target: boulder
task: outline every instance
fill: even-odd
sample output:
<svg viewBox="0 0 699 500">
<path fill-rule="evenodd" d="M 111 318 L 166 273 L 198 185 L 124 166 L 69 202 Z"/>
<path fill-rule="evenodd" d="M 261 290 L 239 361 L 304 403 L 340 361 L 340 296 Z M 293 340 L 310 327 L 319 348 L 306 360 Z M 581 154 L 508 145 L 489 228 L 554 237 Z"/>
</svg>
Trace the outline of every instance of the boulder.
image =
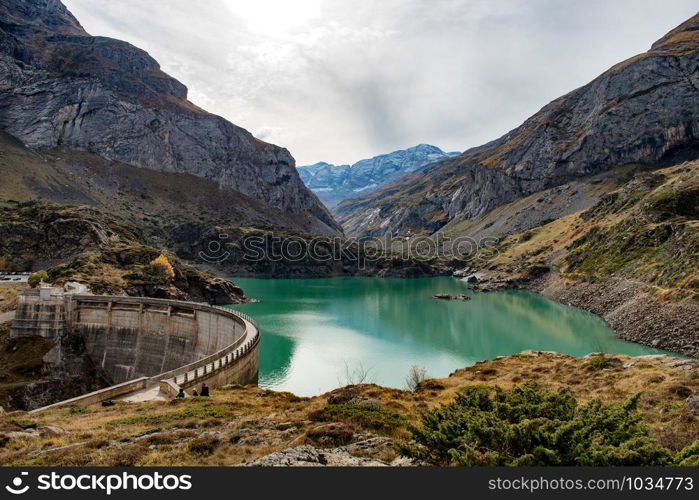
<svg viewBox="0 0 699 500">
<path fill-rule="evenodd" d="M 261 457 L 245 465 L 252 466 L 277 467 L 282 466 L 289 467 L 348 466 L 365 466 L 374 467 L 388 465 L 383 462 L 369 458 L 352 456 L 347 450 L 341 448 L 337 448 L 326 450 L 319 450 L 309 445 L 303 445 L 290 448 Z"/>
</svg>

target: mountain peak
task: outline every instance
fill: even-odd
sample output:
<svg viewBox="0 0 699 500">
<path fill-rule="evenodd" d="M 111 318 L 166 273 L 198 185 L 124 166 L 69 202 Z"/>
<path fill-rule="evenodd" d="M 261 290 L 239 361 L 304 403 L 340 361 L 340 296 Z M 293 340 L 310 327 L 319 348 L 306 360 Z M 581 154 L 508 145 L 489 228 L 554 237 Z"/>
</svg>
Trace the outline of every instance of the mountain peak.
<svg viewBox="0 0 699 500">
<path fill-rule="evenodd" d="M 0 4 L 0 17 L 6 22 L 14 23 L 41 29 L 49 30 L 56 34 L 79 36 L 89 36 L 78 21 L 60 0 L 3 0 Z"/>
<path fill-rule="evenodd" d="M 38 150 L 60 149 L 93 153 L 105 159 L 145 169 L 198 176 L 267 204 L 269 208 L 295 215 L 307 231 L 336 235 L 341 229 L 313 194 L 304 185 L 294 167 L 295 161 L 286 149 L 257 140 L 248 131 L 197 107 L 187 100 L 187 89 L 184 84 L 162 71 L 157 61 L 146 52 L 126 42 L 105 37 L 90 36 L 59 0 L 1 0 L 0 5 L 0 55 L 5 76 L 0 83 L 0 129 L 16 138 L 27 148 Z"/>
<path fill-rule="evenodd" d="M 446 153 L 436 146 L 424 143 L 415 146 L 361 160 L 351 165 L 343 165 L 337 166 L 323 162 L 312 165 L 297 167 L 302 179 L 308 187 L 312 189 L 321 200 L 331 209 L 345 199 L 372 192 L 387 183 L 434 163 L 455 155 L 454 153 Z"/>
</svg>

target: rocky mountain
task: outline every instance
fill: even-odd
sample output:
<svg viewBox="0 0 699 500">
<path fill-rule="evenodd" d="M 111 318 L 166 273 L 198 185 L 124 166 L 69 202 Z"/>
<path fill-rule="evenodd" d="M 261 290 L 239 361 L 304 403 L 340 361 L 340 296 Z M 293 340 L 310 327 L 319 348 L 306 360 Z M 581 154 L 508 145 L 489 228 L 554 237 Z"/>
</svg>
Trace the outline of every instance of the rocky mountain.
<svg viewBox="0 0 699 500">
<path fill-rule="evenodd" d="M 577 181 L 549 189 L 509 203 L 486 215 L 458 225 L 445 227 L 443 236 L 479 238 L 500 235 L 470 259 L 470 268 L 457 273 L 478 281 L 477 289 L 526 288 L 558 301 L 588 310 L 602 317 L 621 338 L 695 357 L 699 357 L 699 332 L 696 327 L 699 316 L 699 159 L 659 169 L 639 165 L 618 167 L 583 181 Z M 565 207 L 571 214 L 560 216 L 557 212 Z"/>
<path fill-rule="evenodd" d="M 452 221 L 472 219 L 523 196 L 630 163 L 661 165 L 699 157 L 699 15 L 696 15 L 653 44 L 649 50 L 616 65 L 591 82 L 551 102 L 517 128 L 496 140 L 402 178 L 367 195 L 340 204 L 335 211 L 346 232 L 354 236 L 375 236 L 390 233 L 433 233 Z"/>
<path fill-rule="evenodd" d="M 145 52 L 123 41 L 89 35 L 59 0 L 3 0 L 0 6 L 0 129 L 18 140 L 22 146 L 32 151 L 65 153 L 84 152 L 95 154 L 107 161 L 160 172 L 193 176 L 209 181 L 213 198 L 218 190 L 239 193 L 238 200 L 253 199 L 264 206 L 262 211 L 277 210 L 293 217 L 299 229 L 327 235 L 339 234 L 341 229 L 318 200 L 303 184 L 297 173 L 294 160 L 287 150 L 258 140 L 247 131 L 197 107 L 187 100 L 187 87 L 163 72 L 156 61 Z"/>
<path fill-rule="evenodd" d="M 370 193 L 382 186 L 403 176 L 417 171 L 428 165 L 459 154 L 458 152 L 446 153 L 436 146 L 425 144 L 420 144 L 413 147 L 359 161 L 351 165 L 335 165 L 323 162 L 308 166 L 299 166 L 298 170 L 302 180 L 331 210 L 339 203 L 345 199 Z"/>
</svg>

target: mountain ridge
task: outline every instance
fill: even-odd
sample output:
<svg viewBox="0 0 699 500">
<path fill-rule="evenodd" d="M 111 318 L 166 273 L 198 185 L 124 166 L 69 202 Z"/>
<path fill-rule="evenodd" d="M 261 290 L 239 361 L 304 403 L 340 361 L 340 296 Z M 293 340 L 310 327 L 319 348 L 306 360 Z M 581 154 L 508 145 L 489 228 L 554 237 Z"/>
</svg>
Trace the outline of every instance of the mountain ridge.
<svg viewBox="0 0 699 500">
<path fill-rule="evenodd" d="M 297 167 L 300 175 L 305 184 L 332 210 L 339 203 L 349 198 L 372 192 L 384 185 L 407 174 L 415 172 L 431 164 L 459 154 L 459 152 L 444 152 L 441 148 L 428 144 L 422 143 L 412 147 L 391 152 L 360 160 L 350 165 L 335 165 L 325 162 L 319 162 L 312 165 L 301 166 Z"/>
<path fill-rule="evenodd" d="M 339 205 L 335 212 L 348 234 L 354 236 L 377 236 L 408 231 L 431 234 L 456 218 L 469 219 L 486 213 L 521 196 L 564 183 L 577 177 L 593 174 L 628 163 L 668 164 L 675 160 L 696 158 L 699 153 L 699 15 L 695 15 L 653 44 L 650 50 L 619 63 L 589 83 L 549 103 L 518 127 L 499 138 L 389 184 L 373 193 Z"/>
</svg>

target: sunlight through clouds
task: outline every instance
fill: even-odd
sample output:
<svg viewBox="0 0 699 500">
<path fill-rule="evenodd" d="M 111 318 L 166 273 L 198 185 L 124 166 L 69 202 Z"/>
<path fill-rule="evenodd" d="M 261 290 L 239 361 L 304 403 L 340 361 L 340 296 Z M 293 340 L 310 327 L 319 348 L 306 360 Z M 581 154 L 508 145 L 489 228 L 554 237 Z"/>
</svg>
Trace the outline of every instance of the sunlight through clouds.
<svg viewBox="0 0 699 500">
<path fill-rule="evenodd" d="M 192 102 L 290 150 L 299 165 L 323 161 L 342 164 L 426 142 L 448 150 L 462 150 L 488 142 L 511 130 L 550 101 L 586 83 L 616 63 L 648 49 L 651 43 L 696 12 L 696 0 L 678 0 L 662 3 L 651 0 L 564 2 L 557 0 L 381 0 L 209 0 L 200 3 L 187 0 L 111 0 L 64 0 L 89 33 L 123 39 L 149 52 L 167 72 L 187 85 Z"/>
<path fill-rule="evenodd" d="M 225 4 L 235 16 L 241 17 L 252 32 L 271 36 L 282 35 L 295 28 L 301 27 L 318 17 L 321 11 L 321 0 L 224 0 Z"/>
</svg>

